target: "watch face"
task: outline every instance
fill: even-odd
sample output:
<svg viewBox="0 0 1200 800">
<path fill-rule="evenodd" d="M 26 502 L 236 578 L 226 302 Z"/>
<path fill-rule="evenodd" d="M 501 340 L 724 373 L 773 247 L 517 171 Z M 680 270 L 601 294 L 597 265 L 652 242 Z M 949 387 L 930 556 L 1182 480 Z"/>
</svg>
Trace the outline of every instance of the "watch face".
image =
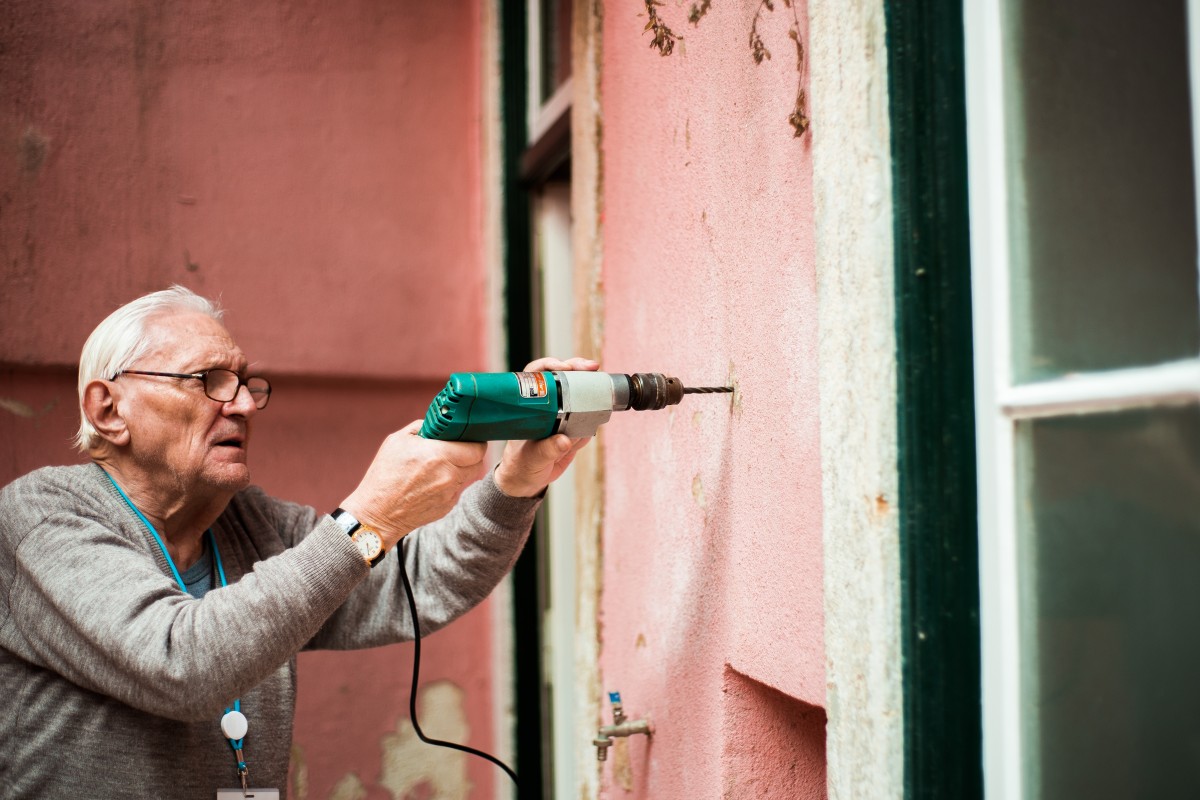
<svg viewBox="0 0 1200 800">
<path fill-rule="evenodd" d="M 372 530 L 365 528 L 360 528 L 354 538 L 354 542 L 359 548 L 365 559 L 369 561 L 378 556 L 382 549 L 382 540 L 378 533 Z"/>
</svg>

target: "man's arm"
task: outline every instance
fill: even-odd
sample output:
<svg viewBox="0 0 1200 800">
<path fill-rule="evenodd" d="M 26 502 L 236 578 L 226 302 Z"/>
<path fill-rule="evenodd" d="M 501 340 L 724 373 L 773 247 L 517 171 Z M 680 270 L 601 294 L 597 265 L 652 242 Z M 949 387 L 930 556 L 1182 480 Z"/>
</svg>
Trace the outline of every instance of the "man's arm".
<svg viewBox="0 0 1200 800">
<path fill-rule="evenodd" d="M 454 621 L 485 599 L 510 570 L 524 546 L 541 500 L 537 498 L 513 498 L 501 492 L 490 475 L 466 489 L 458 503 L 448 515 L 407 535 L 396 550 L 403 554 L 424 636 Z M 410 640 L 414 637 L 407 602 L 401 582 L 399 553 L 391 553 L 371 571 L 369 578 L 360 585 L 330 619 L 309 646 L 316 649 L 356 649 Z"/>
</svg>

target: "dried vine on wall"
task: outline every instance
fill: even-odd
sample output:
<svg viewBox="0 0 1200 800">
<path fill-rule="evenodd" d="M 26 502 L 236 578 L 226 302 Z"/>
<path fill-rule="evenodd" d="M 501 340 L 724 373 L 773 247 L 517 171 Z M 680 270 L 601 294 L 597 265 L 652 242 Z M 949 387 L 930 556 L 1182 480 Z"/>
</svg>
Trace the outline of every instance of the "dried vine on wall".
<svg viewBox="0 0 1200 800">
<path fill-rule="evenodd" d="M 807 114 L 806 94 L 803 87 L 804 49 L 800 33 L 799 17 L 794 0 L 778 0 L 792 12 L 792 22 L 787 33 L 796 46 L 797 93 L 794 108 L 788 118 L 788 122 L 793 128 L 795 137 L 801 137 L 807 132 L 810 123 Z M 668 56 L 672 54 L 676 42 L 684 38 L 677 34 L 662 20 L 657 9 L 664 4 L 658 0 L 644 0 L 648 17 L 644 32 L 651 32 L 653 36 L 649 47 L 658 50 L 661 56 Z M 757 65 L 772 58 L 759 32 L 758 28 L 764 10 L 774 12 L 776 0 L 760 0 L 752 20 L 749 41 L 751 55 Z M 690 5 L 687 22 L 697 27 L 700 21 L 710 10 L 712 0 L 701 0 Z"/>
</svg>

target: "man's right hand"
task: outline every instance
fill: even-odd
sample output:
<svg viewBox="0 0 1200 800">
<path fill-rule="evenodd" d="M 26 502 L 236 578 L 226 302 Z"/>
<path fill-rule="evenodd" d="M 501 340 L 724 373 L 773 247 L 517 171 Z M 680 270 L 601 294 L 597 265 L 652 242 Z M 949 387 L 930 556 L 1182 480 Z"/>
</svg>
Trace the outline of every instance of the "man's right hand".
<svg viewBox="0 0 1200 800">
<path fill-rule="evenodd" d="M 482 475 L 487 443 L 449 442 L 422 438 L 419 433 L 423 420 L 417 420 L 386 438 L 358 487 L 340 505 L 365 525 L 378 531 L 384 542 L 385 549 L 389 549 L 410 531 L 441 518 L 452 509 L 464 488 Z"/>
</svg>

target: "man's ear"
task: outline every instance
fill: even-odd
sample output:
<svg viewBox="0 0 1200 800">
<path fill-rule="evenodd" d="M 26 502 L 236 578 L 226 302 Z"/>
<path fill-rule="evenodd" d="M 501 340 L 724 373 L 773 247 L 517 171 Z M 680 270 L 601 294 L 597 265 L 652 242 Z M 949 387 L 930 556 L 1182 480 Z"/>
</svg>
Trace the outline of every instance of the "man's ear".
<svg viewBox="0 0 1200 800">
<path fill-rule="evenodd" d="M 130 433 L 121 412 L 119 401 L 119 392 L 111 381 L 94 380 L 85 387 L 82 404 L 83 413 L 102 439 L 111 444 L 119 447 L 129 443 Z"/>
</svg>

